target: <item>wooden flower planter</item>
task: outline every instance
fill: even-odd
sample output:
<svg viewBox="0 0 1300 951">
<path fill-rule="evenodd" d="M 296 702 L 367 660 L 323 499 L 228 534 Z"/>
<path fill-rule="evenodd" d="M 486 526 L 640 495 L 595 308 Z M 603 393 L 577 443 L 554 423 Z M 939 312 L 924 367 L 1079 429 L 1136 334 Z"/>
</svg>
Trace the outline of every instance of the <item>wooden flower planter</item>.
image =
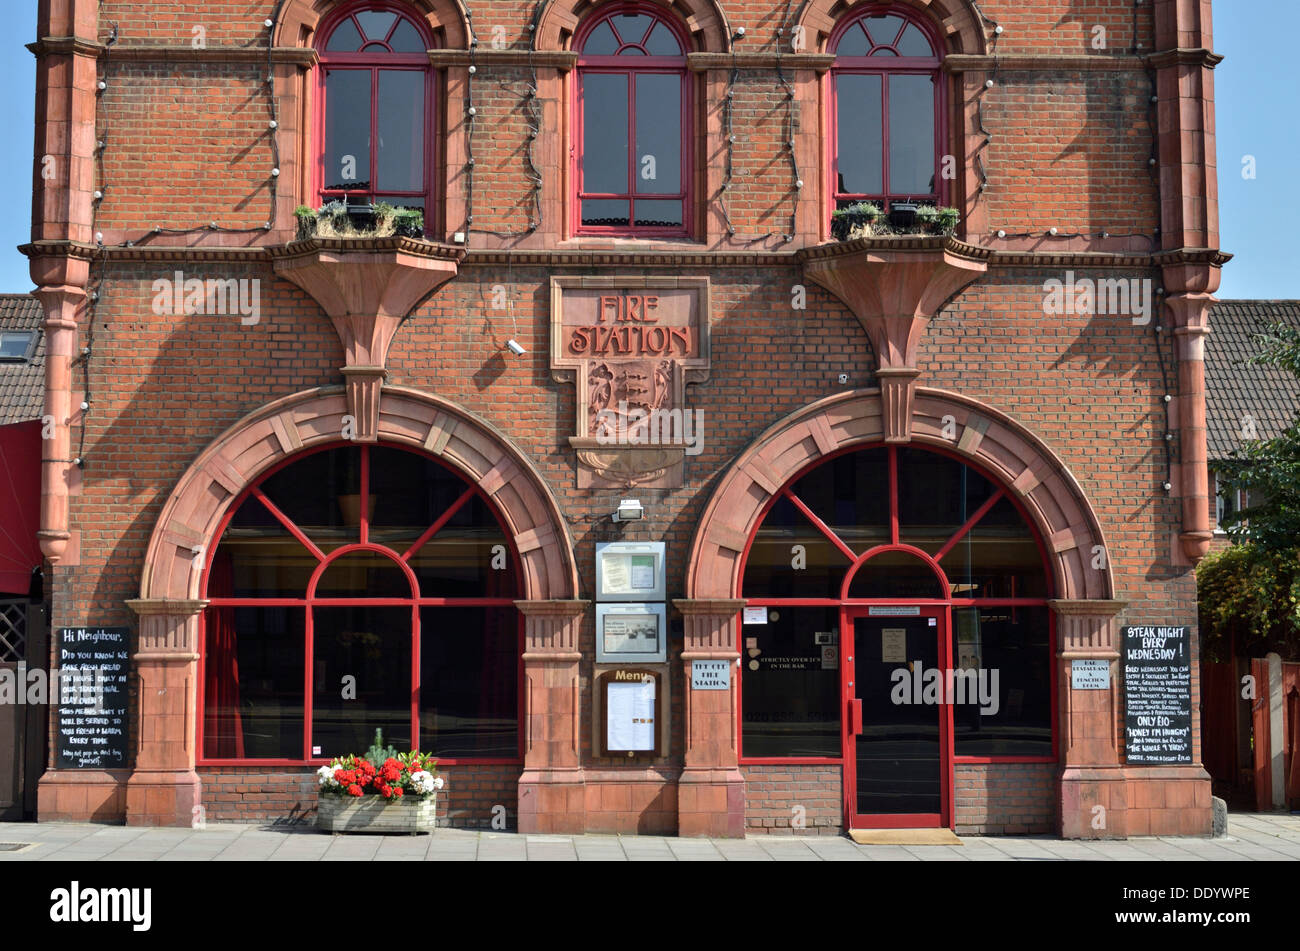
<svg viewBox="0 0 1300 951">
<path fill-rule="evenodd" d="M 405 834 L 433 833 L 435 828 L 437 793 L 425 798 L 407 796 L 389 801 L 375 795 L 357 797 L 330 795 L 318 795 L 317 829 L 333 833 L 367 832 L 372 833 Z"/>
</svg>

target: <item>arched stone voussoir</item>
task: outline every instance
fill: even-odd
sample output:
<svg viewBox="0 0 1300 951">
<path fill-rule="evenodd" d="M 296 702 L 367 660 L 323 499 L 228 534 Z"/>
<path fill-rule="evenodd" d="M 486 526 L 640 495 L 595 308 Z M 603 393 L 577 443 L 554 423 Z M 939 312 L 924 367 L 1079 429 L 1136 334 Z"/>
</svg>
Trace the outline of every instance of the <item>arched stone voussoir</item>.
<svg viewBox="0 0 1300 951">
<path fill-rule="evenodd" d="M 911 443 L 951 452 L 993 475 L 1027 512 L 1047 549 L 1054 597 L 1079 600 L 1113 598 L 1114 585 L 1108 549 L 1099 522 L 1081 487 L 1059 457 L 1037 436 L 1005 414 L 967 396 L 919 387 L 913 409 Z M 883 442 L 881 392 L 874 389 L 845 392 L 823 399 L 781 420 L 757 438 L 722 477 L 703 513 L 692 546 L 686 581 L 686 597 L 695 599 L 740 597 L 742 555 L 772 496 L 803 471 L 839 451 Z"/>
<path fill-rule="evenodd" d="M 254 411 L 217 438 L 189 466 L 162 508 L 147 549 L 141 584 L 141 599 L 197 599 L 205 559 L 201 555 L 217 546 L 216 532 L 234 500 L 269 469 L 310 449 L 339 442 L 347 410 L 345 389 L 335 386 L 307 391 L 284 398 Z M 580 588 L 572 546 L 562 515 L 544 480 L 521 450 L 489 424 L 447 400 L 416 390 L 385 386 L 379 421 L 379 444 L 403 445 L 435 455 L 491 497 L 516 545 L 523 570 L 523 598 L 529 600 L 573 599 Z"/>
<path fill-rule="evenodd" d="M 313 45 L 318 27 L 338 8 L 346 5 L 351 0 L 287 0 L 275 25 L 275 45 L 308 47 Z M 467 49 L 470 35 L 469 18 L 462 0 L 404 0 L 411 14 L 422 20 L 443 49 Z"/>
<path fill-rule="evenodd" d="M 730 53 L 732 32 L 722 6 L 714 0 L 645 0 L 660 7 L 683 23 L 697 45 L 686 52 Z M 608 4 L 602 0 L 548 0 L 537 26 L 534 49 L 541 51 L 558 51 L 571 49 L 572 39 L 582 21 Z"/>
<path fill-rule="evenodd" d="M 931 20 L 945 40 L 944 53 L 983 54 L 988 52 L 988 35 L 978 12 L 969 0 L 895 0 L 915 9 L 919 14 Z M 842 20 L 857 13 L 868 0 L 809 0 L 794 28 L 803 27 L 804 47 L 807 51 L 825 53 L 830 36 Z"/>
</svg>

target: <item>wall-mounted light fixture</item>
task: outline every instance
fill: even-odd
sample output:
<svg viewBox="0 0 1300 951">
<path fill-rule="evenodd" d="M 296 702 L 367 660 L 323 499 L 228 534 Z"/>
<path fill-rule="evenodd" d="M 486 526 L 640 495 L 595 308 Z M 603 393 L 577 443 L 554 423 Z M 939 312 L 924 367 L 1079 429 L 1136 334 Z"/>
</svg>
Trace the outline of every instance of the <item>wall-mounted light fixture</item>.
<svg viewBox="0 0 1300 951">
<path fill-rule="evenodd" d="M 622 499 L 619 504 L 618 509 L 612 514 L 612 520 L 616 523 L 643 519 L 644 515 L 644 508 L 638 499 Z"/>
</svg>

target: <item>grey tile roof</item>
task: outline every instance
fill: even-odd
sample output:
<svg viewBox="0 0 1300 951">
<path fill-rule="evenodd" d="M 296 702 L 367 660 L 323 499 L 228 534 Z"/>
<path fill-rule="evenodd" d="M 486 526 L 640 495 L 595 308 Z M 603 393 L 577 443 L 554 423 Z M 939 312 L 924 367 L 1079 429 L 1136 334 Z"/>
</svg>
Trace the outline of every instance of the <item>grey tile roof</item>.
<svg viewBox="0 0 1300 951">
<path fill-rule="evenodd" d="M 1300 382 L 1282 369 L 1254 365 L 1248 361 L 1262 350 L 1258 337 L 1271 325 L 1281 323 L 1300 328 L 1300 301 L 1222 300 L 1214 305 L 1210 321 L 1212 332 L 1206 340 L 1205 354 L 1206 366 L 1208 459 L 1212 461 L 1228 458 L 1229 452 L 1240 445 L 1244 421 L 1248 415 L 1253 421 L 1258 438 L 1271 438 L 1287 427 L 1300 411 Z"/>
<path fill-rule="evenodd" d="M 38 345 L 34 356 L 30 362 L 0 362 L 0 426 L 37 419 L 43 415 L 45 343 L 41 325 L 44 319 L 43 308 L 38 300 L 28 294 L 0 294 L 0 331 L 37 331 Z"/>
</svg>

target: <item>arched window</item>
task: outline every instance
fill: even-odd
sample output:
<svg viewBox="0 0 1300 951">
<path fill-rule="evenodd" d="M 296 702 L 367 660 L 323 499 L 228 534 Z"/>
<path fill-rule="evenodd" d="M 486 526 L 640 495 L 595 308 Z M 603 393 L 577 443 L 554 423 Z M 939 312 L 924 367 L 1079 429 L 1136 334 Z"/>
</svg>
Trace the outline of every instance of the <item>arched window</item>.
<svg viewBox="0 0 1300 951">
<path fill-rule="evenodd" d="M 944 182 L 939 174 L 943 119 L 939 42 L 928 23 L 904 10 L 883 5 L 872 5 L 870 9 L 843 22 L 832 35 L 827 49 L 836 56 L 832 71 L 833 104 L 831 189 L 837 209 L 860 201 L 874 201 L 887 211 L 896 202 L 910 200 L 941 205 L 946 198 Z"/>
<path fill-rule="evenodd" d="M 430 457 L 396 447 L 353 445 L 312 452 L 265 476 L 232 507 L 206 573 L 203 590 L 210 603 L 203 616 L 201 762 L 316 762 L 341 754 L 366 752 L 377 728 L 398 749 L 417 748 L 445 759 L 519 759 L 518 707 L 522 629 L 516 606 L 518 569 L 513 545 L 483 491 Z"/>
<path fill-rule="evenodd" d="M 318 141 L 317 191 L 321 203 L 344 199 L 351 204 L 389 203 L 399 207 L 429 209 L 432 203 L 431 184 L 434 87 L 427 51 L 434 44 L 424 25 L 395 3 L 367 2 L 346 7 L 323 24 L 319 32 Z"/>
<path fill-rule="evenodd" d="M 766 621 L 752 627 L 746 617 L 741 675 L 742 753 L 746 760 L 865 760 L 873 751 L 865 741 L 856 744 L 841 715 L 847 700 L 865 703 L 869 722 L 874 704 L 881 721 L 867 724 L 860 736 L 896 736 L 902 726 L 939 747 L 938 720 L 894 721 L 889 679 L 901 666 L 996 672 L 987 704 L 954 706 L 947 758 L 1053 759 L 1052 625 L 1047 600 L 1051 595 L 1045 550 L 1036 532 L 1008 491 L 978 470 L 947 454 L 912 446 L 880 446 L 842 453 L 806 471 L 777 492 L 745 552 L 741 593 L 750 609 L 766 608 Z M 857 685 L 847 682 L 849 665 L 856 665 Z"/>
<path fill-rule="evenodd" d="M 679 25 L 653 8 L 634 4 L 616 4 L 582 26 L 574 40 L 578 52 L 577 89 L 576 215 L 578 233 L 610 233 L 655 236 L 686 235 L 689 230 L 689 89 L 685 62 L 686 38 Z"/>
</svg>

